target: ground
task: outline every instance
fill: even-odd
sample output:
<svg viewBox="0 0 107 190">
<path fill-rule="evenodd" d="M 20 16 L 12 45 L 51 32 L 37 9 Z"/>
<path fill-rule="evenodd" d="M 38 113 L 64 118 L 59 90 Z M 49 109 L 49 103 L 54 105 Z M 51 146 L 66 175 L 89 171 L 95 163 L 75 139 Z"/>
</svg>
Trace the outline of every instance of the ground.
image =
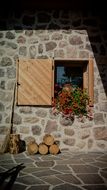
<svg viewBox="0 0 107 190">
<path fill-rule="evenodd" d="M 55 156 L 50 154 L 46 155 L 35 154 L 37 155 L 29 155 L 26 151 L 19 154 L 14 154 L 6 153 L 0 155 L 0 189 L 3 190 L 30 190 L 86 190 L 107 190 L 107 153 L 99 152 L 93 152 L 85 153 L 83 152 L 79 153 L 75 153 L 67 151 L 63 151 Z"/>
</svg>

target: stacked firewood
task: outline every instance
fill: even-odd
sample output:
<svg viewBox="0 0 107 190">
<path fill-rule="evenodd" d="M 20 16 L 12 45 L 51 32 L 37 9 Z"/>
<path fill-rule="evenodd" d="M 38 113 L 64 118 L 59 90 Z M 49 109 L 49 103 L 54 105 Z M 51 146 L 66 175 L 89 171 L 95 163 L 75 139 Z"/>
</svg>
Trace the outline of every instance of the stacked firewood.
<svg viewBox="0 0 107 190">
<path fill-rule="evenodd" d="M 27 145 L 27 149 L 28 153 L 33 155 L 34 154 L 39 153 L 43 155 L 45 155 L 49 153 L 51 154 L 55 154 L 54 155 L 59 153 L 60 151 L 59 147 L 55 140 L 54 141 L 54 137 L 52 135 L 48 134 L 46 134 L 43 138 L 43 142 L 42 142 L 39 144 L 35 143 L 37 142 L 32 142 Z"/>
</svg>

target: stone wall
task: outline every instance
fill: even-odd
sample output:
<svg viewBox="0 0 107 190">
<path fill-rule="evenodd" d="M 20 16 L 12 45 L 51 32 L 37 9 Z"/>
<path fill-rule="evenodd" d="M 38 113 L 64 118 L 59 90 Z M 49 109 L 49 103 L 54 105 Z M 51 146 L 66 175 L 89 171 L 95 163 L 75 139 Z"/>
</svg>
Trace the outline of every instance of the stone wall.
<svg viewBox="0 0 107 190">
<path fill-rule="evenodd" d="M 103 151 L 107 150 L 107 66 L 106 62 L 107 44 L 107 34 L 106 32 L 107 28 L 106 19 L 102 19 L 89 13 L 85 14 L 79 12 L 75 13 L 68 11 L 53 11 L 55 10 L 47 12 L 40 11 L 30 12 L 25 11 L 24 14 L 14 13 L 7 18 L 2 18 L 0 22 L 1 29 L 0 34 L 0 128 L 1 140 L 9 132 L 10 126 L 10 121 L 12 102 L 13 89 L 16 76 L 16 60 L 19 58 L 57 58 L 61 59 L 66 58 L 73 59 L 77 58 L 81 59 L 86 59 L 93 58 L 94 62 L 94 108 L 93 106 L 94 118 L 92 121 L 85 120 L 85 123 L 80 123 L 76 118 L 72 125 L 63 121 L 58 117 L 53 116 L 50 108 L 43 108 L 27 106 L 23 107 L 15 105 L 14 124 L 14 132 L 20 133 L 22 139 L 26 141 L 26 143 L 35 138 L 38 144 L 41 142 L 45 133 L 52 133 L 59 144 L 61 149 L 69 149 L 73 151 Z"/>
</svg>

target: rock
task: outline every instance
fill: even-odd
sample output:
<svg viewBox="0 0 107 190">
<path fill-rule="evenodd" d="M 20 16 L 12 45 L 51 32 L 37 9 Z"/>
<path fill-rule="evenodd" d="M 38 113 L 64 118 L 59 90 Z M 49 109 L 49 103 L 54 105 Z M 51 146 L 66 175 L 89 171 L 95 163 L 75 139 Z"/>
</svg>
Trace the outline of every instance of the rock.
<svg viewBox="0 0 107 190">
<path fill-rule="evenodd" d="M 5 66 L 3 67 L 7 66 L 11 66 L 12 64 L 12 59 L 8 57 L 3 57 L 0 63 L 0 66 Z"/>
<path fill-rule="evenodd" d="M 45 132 L 45 133 L 49 133 L 48 134 L 54 131 L 57 131 L 58 126 L 56 121 L 54 121 L 48 120 L 46 125 Z"/>
<path fill-rule="evenodd" d="M 93 129 L 95 139 L 98 140 L 103 140 L 107 141 L 107 128 L 105 127 L 97 127 Z"/>
<path fill-rule="evenodd" d="M 75 139 L 69 138 L 67 138 L 63 140 L 63 143 L 70 146 L 74 146 L 75 144 Z"/>
<path fill-rule="evenodd" d="M 41 133 L 41 127 L 38 125 L 34 125 L 36 126 L 32 126 L 32 131 L 33 135 L 38 135 L 38 137 Z"/>
<path fill-rule="evenodd" d="M 103 115 L 102 113 L 95 113 L 94 116 L 94 121 L 96 125 L 99 125 L 104 124 L 104 120 Z"/>
</svg>

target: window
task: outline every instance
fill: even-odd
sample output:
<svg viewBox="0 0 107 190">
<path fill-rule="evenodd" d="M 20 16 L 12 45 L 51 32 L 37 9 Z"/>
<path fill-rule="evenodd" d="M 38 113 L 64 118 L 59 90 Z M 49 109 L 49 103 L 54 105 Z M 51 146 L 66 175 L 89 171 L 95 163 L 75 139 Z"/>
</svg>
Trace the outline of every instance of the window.
<svg viewBox="0 0 107 190">
<path fill-rule="evenodd" d="M 44 105 L 48 106 L 52 104 L 52 98 L 54 95 L 54 83 L 57 83 L 62 86 L 66 83 L 72 83 L 73 86 L 78 86 L 83 89 L 83 88 L 87 89 L 88 92 L 90 97 L 90 106 L 93 106 L 93 60 L 62 60 L 42 59 L 28 59 L 24 60 L 19 60 L 17 63 L 17 105 L 31 105 L 44 106 Z"/>
<path fill-rule="evenodd" d="M 94 83 L 93 76 L 93 60 L 57 60 L 53 63 L 55 63 L 55 83 L 59 85 L 61 87 L 63 87 L 64 84 L 69 83 L 74 87 L 79 87 L 83 89 L 87 89 L 87 91 L 90 97 L 90 103 L 89 101 L 90 106 L 93 106 L 93 93 L 94 95 L 93 88 L 93 81 Z"/>
</svg>

